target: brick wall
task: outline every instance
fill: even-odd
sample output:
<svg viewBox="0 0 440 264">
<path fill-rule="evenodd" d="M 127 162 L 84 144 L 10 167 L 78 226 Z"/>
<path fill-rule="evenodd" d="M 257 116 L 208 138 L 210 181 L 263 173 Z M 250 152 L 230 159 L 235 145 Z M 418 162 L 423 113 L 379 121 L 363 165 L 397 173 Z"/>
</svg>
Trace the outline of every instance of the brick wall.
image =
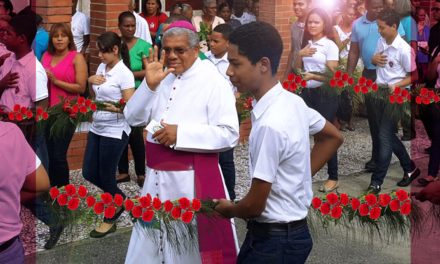
<svg viewBox="0 0 440 264">
<path fill-rule="evenodd" d="M 71 19 L 71 12 L 72 0 L 35 0 L 37 1 L 32 1 L 32 5 L 35 11 L 42 16 L 45 24 L 46 29 L 50 29 L 50 26 L 55 23 L 70 23 Z"/>
</svg>

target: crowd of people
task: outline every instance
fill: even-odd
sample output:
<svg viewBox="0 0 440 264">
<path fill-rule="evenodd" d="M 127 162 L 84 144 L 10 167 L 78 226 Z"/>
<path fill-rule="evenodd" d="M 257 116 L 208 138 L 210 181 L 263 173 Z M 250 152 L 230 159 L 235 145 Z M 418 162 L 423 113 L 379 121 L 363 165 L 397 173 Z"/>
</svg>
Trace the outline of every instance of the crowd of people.
<svg viewBox="0 0 440 264">
<path fill-rule="evenodd" d="M 3 112 L 11 111 L 16 104 L 33 109 L 51 107 L 63 100 L 85 95 L 99 101 L 116 102 L 122 99 L 127 103 L 123 109 L 109 103 L 94 113 L 89 129 L 82 170 L 85 179 L 105 192 L 126 197 L 117 184 L 130 181 L 128 155 L 129 145 L 133 155 L 137 184 L 142 188 L 141 195 L 151 194 L 164 200 L 182 197 L 218 198 L 217 211 L 226 218 L 236 217 L 250 219 L 246 239 L 239 253 L 234 227 L 228 219 L 214 223 L 198 222 L 199 242 L 209 245 L 191 253 L 176 252 L 158 232 L 158 240 L 143 235 L 142 226 L 135 223 L 125 263 L 140 263 L 148 258 L 153 263 L 199 263 L 201 258 L 214 260 L 220 255 L 228 263 L 256 263 L 289 259 L 288 263 L 304 263 L 313 246 L 305 219 L 312 198 L 311 177 L 327 163 L 328 180 L 318 189 L 326 194 L 339 188 L 337 150 L 343 140 L 339 129 L 355 130 L 350 114 L 342 113 L 339 104 L 343 97 L 350 101 L 350 94 L 335 95 L 321 92 L 324 77 L 317 72 L 334 71 L 342 66 L 350 75 L 357 71 L 392 92 L 396 87 L 413 89 L 417 84 L 440 90 L 440 1 L 435 0 L 431 15 L 417 0 L 344 0 L 330 12 L 311 0 L 293 0 L 294 19 L 291 28 L 291 49 L 284 77 L 301 68 L 307 88 L 298 96 L 284 91 L 277 77 L 283 46 L 280 34 L 273 26 L 259 21 L 259 0 L 204 0 L 201 16 L 194 16 L 192 5 L 179 3 L 172 6 L 168 17 L 158 0 L 143 0 L 142 12 L 138 14 L 139 1 L 127 0 L 127 10 L 121 10 L 118 19 L 119 33 L 105 32 L 96 38 L 101 63 L 95 72 L 89 71 L 90 19 L 77 9 L 77 0 L 72 1 L 72 23 L 55 23 L 46 31 L 41 17 L 28 8 L 14 15 L 11 0 L 0 0 L 0 106 Z M 67 153 L 77 127 L 68 123 L 60 136 L 52 136 L 50 118 L 46 128 L 37 130 L 35 122 L 22 122 L 14 125 L 0 121 L 0 144 L 1 160 L 0 187 L 12 193 L 6 200 L 0 199 L 13 209 L 5 219 L 0 219 L 0 248 L 12 248 L 18 262 L 7 262 L 8 257 L 0 251 L 0 263 L 22 263 L 23 250 L 20 244 L 19 194 L 21 189 L 23 203 L 39 219 L 49 226 L 49 238 L 44 247 L 49 249 L 55 246 L 64 228 L 61 219 L 52 212 L 47 190 L 50 186 L 62 187 L 70 183 Z M 430 140 L 428 175 L 422 175 L 401 141 L 415 138 L 414 120 L 396 120 L 385 114 L 384 106 L 366 94 L 365 105 L 372 142 L 371 160 L 364 167 L 373 174 L 367 192 L 380 193 L 393 153 L 398 157 L 404 173 L 397 186 L 407 187 L 419 176 L 418 183 L 424 186 L 436 181 L 440 162 L 440 113 L 435 105 L 420 107 L 419 113 Z M 250 93 L 255 99 L 251 116 L 252 126 L 249 142 L 251 188 L 242 200 L 236 203 L 235 184 L 234 148 L 238 142 L 239 126 L 235 100 L 240 93 Z M 106 218 L 89 236 L 99 238 L 115 231 L 117 218 L 125 211 L 121 205 L 112 218 Z M 144 136 L 145 127 L 154 120 L 161 128 Z M 298 245 L 302 253 L 285 254 Z M 400 123 L 403 128 L 403 137 L 399 138 L 396 132 Z M 4 226 L 6 221 L 17 224 L 13 230 Z M 16 183 L 5 183 L 6 172 Z M 310 149 L 309 135 L 314 135 L 314 147 Z M 217 231 L 215 241 L 205 233 Z M 203 178 L 206 171 L 212 178 Z"/>
</svg>

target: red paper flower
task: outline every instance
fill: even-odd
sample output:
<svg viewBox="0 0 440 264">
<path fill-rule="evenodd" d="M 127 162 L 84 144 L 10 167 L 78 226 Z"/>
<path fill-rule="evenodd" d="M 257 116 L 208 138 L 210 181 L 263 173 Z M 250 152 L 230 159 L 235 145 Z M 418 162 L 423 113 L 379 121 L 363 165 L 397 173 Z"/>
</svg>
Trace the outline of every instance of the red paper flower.
<svg viewBox="0 0 440 264">
<path fill-rule="evenodd" d="M 335 219 L 339 219 L 342 215 L 342 207 L 340 206 L 335 206 L 331 211 L 331 217 Z"/>
<path fill-rule="evenodd" d="M 96 201 L 95 197 L 92 196 L 88 196 L 86 199 L 87 207 L 89 207 L 89 208 L 95 205 Z"/>
<path fill-rule="evenodd" d="M 376 195 L 372 194 L 368 194 L 365 196 L 365 200 L 366 202 L 369 206 L 373 206 L 376 205 L 377 201 L 377 199 Z"/>
<path fill-rule="evenodd" d="M 15 104 L 13 107 L 13 111 L 16 112 L 20 111 L 21 107 L 19 104 Z"/>
<path fill-rule="evenodd" d="M 71 107 L 71 111 L 73 114 L 77 114 L 79 110 L 79 109 L 78 105 L 73 105 L 72 109 Z"/>
<path fill-rule="evenodd" d="M 295 75 L 292 73 L 291 73 L 289 74 L 288 74 L 287 78 L 290 82 L 291 81 L 295 78 Z"/>
<path fill-rule="evenodd" d="M 160 199 L 156 197 L 153 199 L 153 208 L 156 210 L 160 210 L 161 206 L 162 208 L 162 203 Z"/>
<path fill-rule="evenodd" d="M 302 80 L 301 83 L 301 84 L 302 87 L 306 87 L 307 85 L 307 81 L 306 80 Z"/>
<path fill-rule="evenodd" d="M 137 219 L 138 218 L 140 218 L 142 214 L 142 207 L 140 206 L 134 206 L 132 210 L 131 211 L 132 216 Z"/>
<path fill-rule="evenodd" d="M 391 200 L 391 196 L 388 194 L 380 194 L 379 197 L 379 204 L 383 207 L 384 207 L 388 206 Z"/>
<path fill-rule="evenodd" d="M 55 200 L 58 196 L 60 193 L 57 187 L 52 187 L 49 192 L 50 195 L 53 200 Z"/>
<path fill-rule="evenodd" d="M 60 206 L 65 206 L 67 204 L 68 198 L 67 194 L 61 194 L 57 197 L 57 201 Z"/>
<path fill-rule="evenodd" d="M 104 204 L 110 204 L 113 200 L 113 198 L 111 194 L 109 193 L 104 193 L 102 194 L 101 195 L 101 199 Z"/>
<path fill-rule="evenodd" d="M 332 193 L 327 194 L 326 198 L 328 202 L 328 203 L 332 205 L 337 203 L 339 199 L 338 195 L 337 194 L 332 192 Z"/>
<path fill-rule="evenodd" d="M 282 85 L 284 89 L 288 89 L 289 87 L 289 82 L 288 81 L 284 81 L 282 84 Z"/>
<path fill-rule="evenodd" d="M 87 107 L 86 106 L 82 106 L 79 108 L 79 112 L 84 114 L 87 113 Z"/>
<path fill-rule="evenodd" d="M 395 103 L 396 99 L 394 95 L 390 95 L 389 97 L 389 101 L 391 104 Z"/>
<path fill-rule="evenodd" d="M 322 202 L 320 198 L 316 197 L 315 196 L 312 200 L 312 207 L 315 209 L 317 209 L 321 206 Z"/>
<path fill-rule="evenodd" d="M 372 220 L 377 220 L 381 215 L 381 210 L 383 210 L 379 207 L 375 207 L 371 209 L 369 216 Z"/>
<path fill-rule="evenodd" d="M 331 88 L 332 87 L 335 87 L 337 85 L 337 81 L 335 79 L 331 79 L 329 84 Z"/>
<path fill-rule="evenodd" d="M 192 201 L 192 209 L 197 212 L 198 211 L 201 209 L 201 201 L 198 199 L 194 198 Z"/>
<path fill-rule="evenodd" d="M 422 97 L 418 96 L 416 98 L 416 104 L 422 104 Z"/>
<path fill-rule="evenodd" d="M 371 87 L 373 91 L 377 91 L 378 90 L 378 86 L 375 82 Z"/>
<path fill-rule="evenodd" d="M 361 90 L 361 86 L 357 85 L 355 85 L 354 88 L 353 88 L 356 93 L 359 93 Z"/>
<path fill-rule="evenodd" d="M 86 187 L 82 185 L 80 185 L 78 189 L 78 193 L 79 197 L 84 198 L 87 196 L 88 191 Z"/>
<path fill-rule="evenodd" d="M 115 194 L 114 198 L 114 202 L 118 207 L 122 206 L 122 205 L 124 201 L 124 200 L 123 196 L 119 194 Z"/>
<path fill-rule="evenodd" d="M 124 202 L 125 208 L 126 211 L 130 211 L 132 210 L 134 206 L 134 202 L 130 199 L 128 199 Z"/>
<path fill-rule="evenodd" d="M 20 113 L 16 113 L 15 118 L 17 121 L 22 121 L 23 119 L 23 115 Z"/>
<path fill-rule="evenodd" d="M 399 210 L 400 208 L 400 201 L 396 199 L 395 199 L 391 201 L 389 205 L 391 211 L 395 212 Z"/>
<path fill-rule="evenodd" d="M 428 95 L 428 91 L 430 91 L 426 88 L 421 88 L 420 93 L 421 96 L 427 96 Z"/>
<path fill-rule="evenodd" d="M 399 201 L 406 201 L 404 200 L 408 199 L 409 195 L 408 197 L 408 192 L 402 189 L 400 189 L 396 191 L 396 195 Z"/>
<path fill-rule="evenodd" d="M 366 86 L 371 87 L 373 83 L 373 81 L 369 79 L 366 81 Z"/>
<path fill-rule="evenodd" d="M 350 77 L 347 81 L 349 85 L 353 85 L 354 83 L 354 79 Z"/>
<path fill-rule="evenodd" d="M 399 87 L 395 87 L 394 92 L 393 90 L 394 95 L 399 95 L 401 92 L 401 88 Z"/>
<path fill-rule="evenodd" d="M 340 195 L 340 201 L 343 206 L 344 206 L 348 205 L 349 201 L 349 198 L 347 194 L 343 193 Z"/>
<path fill-rule="evenodd" d="M 27 113 L 28 109 L 26 107 L 22 106 L 20 110 L 20 113 L 25 114 Z"/>
<path fill-rule="evenodd" d="M 164 208 L 165 212 L 170 212 L 173 208 L 174 205 L 173 204 L 170 200 L 168 200 L 164 202 Z"/>
<path fill-rule="evenodd" d="M 85 106 L 90 107 L 92 103 L 93 102 L 89 99 L 85 100 L 85 104 L 84 102 Z"/>
<path fill-rule="evenodd" d="M 351 201 L 351 206 L 354 211 L 358 210 L 359 206 L 360 208 L 360 203 L 359 199 L 355 198 L 352 198 Z"/>
<path fill-rule="evenodd" d="M 396 102 L 399 104 L 403 104 L 403 100 L 404 100 L 402 96 L 398 96 L 396 99 Z"/>
<path fill-rule="evenodd" d="M 361 204 L 359 208 L 359 212 L 360 216 L 365 216 L 369 214 L 369 207 L 368 205 L 364 203 L 365 204 Z"/>
<path fill-rule="evenodd" d="M 179 219 L 181 215 L 181 208 L 179 207 L 174 207 L 171 211 L 171 216 L 175 219 Z"/>
<path fill-rule="evenodd" d="M 154 216 L 154 211 L 152 210 L 145 210 L 147 211 L 143 212 L 142 216 L 142 220 L 145 222 L 151 222 Z"/>
<path fill-rule="evenodd" d="M 90 109 L 93 111 L 96 111 L 97 109 L 97 108 L 96 104 L 91 103 L 93 104 L 90 105 Z"/>
<path fill-rule="evenodd" d="M 76 194 L 76 188 L 73 184 L 69 184 L 65 186 L 65 190 L 67 195 L 71 196 L 75 194 Z"/>
<path fill-rule="evenodd" d="M 364 85 L 366 82 L 366 78 L 364 77 L 360 77 L 359 82 L 358 80 L 359 84 Z"/>
<path fill-rule="evenodd" d="M 327 202 L 326 202 L 322 204 L 320 208 L 321 214 L 326 215 L 330 213 L 330 204 Z"/>
<path fill-rule="evenodd" d="M 114 217 L 114 216 L 116 212 L 116 208 L 114 206 L 110 206 L 106 208 L 104 212 L 104 217 L 109 219 L 110 218 Z"/>
<path fill-rule="evenodd" d="M 30 110 L 26 112 L 26 117 L 29 119 L 33 117 L 33 115 L 32 110 L 31 112 Z"/>
<path fill-rule="evenodd" d="M 194 214 L 192 211 L 187 211 L 183 213 L 181 217 L 181 219 L 183 222 L 188 224 L 189 223 L 192 221 Z"/>
<path fill-rule="evenodd" d="M 102 202 L 98 202 L 94 204 L 94 209 L 93 207 L 95 214 L 99 215 L 103 213 L 104 211 L 104 203 Z"/>
<path fill-rule="evenodd" d="M 342 80 L 338 80 L 340 81 L 337 81 L 337 86 L 340 88 L 344 87 L 344 82 Z"/>
<path fill-rule="evenodd" d="M 428 105 L 431 103 L 429 98 L 423 98 L 422 102 L 423 100 L 423 104 Z"/>
<path fill-rule="evenodd" d="M 344 81 L 348 81 L 349 77 L 350 78 L 348 74 L 346 73 L 345 72 L 342 76 L 342 80 Z"/>
<path fill-rule="evenodd" d="M 147 195 L 140 198 L 139 201 L 142 207 L 142 208 L 146 208 L 151 206 L 151 195 L 147 194 Z"/>
<path fill-rule="evenodd" d="M 296 76 L 295 79 L 295 83 L 301 83 L 303 81 L 301 77 L 302 76 Z"/>
<path fill-rule="evenodd" d="M 74 197 L 75 198 L 70 199 L 68 203 L 68 209 L 73 211 L 78 209 L 77 208 L 79 207 L 80 201 L 78 198 Z"/>
<path fill-rule="evenodd" d="M 364 86 L 361 87 L 361 92 L 364 94 L 368 93 L 368 87 Z"/>
<path fill-rule="evenodd" d="M 342 75 L 342 72 L 340 71 L 336 71 L 334 76 L 335 76 L 336 79 L 340 79 Z"/>
<path fill-rule="evenodd" d="M 189 208 L 190 206 L 190 202 L 188 198 L 184 197 L 183 197 L 179 199 L 178 202 L 181 208 L 185 210 Z"/>
<path fill-rule="evenodd" d="M 49 116 L 47 112 L 44 112 L 42 115 L 42 119 L 45 120 L 47 120 Z"/>
<path fill-rule="evenodd" d="M 409 91 L 407 89 L 403 89 L 401 92 L 401 96 L 406 97 L 409 95 Z"/>
<path fill-rule="evenodd" d="M 406 202 L 401 206 L 400 211 L 400 213 L 403 215 L 409 215 L 411 212 L 411 204 L 410 202 Z"/>
<path fill-rule="evenodd" d="M 12 121 L 15 120 L 15 116 L 14 112 L 9 112 L 8 115 L 8 119 Z"/>
</svg>

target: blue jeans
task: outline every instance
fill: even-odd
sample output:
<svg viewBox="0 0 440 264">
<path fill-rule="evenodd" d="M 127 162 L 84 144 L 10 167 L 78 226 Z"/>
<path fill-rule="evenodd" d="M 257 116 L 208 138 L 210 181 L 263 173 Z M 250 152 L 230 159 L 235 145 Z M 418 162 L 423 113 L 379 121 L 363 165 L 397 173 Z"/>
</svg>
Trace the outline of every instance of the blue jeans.
<svg viewBox="0 0 440 264">
<path fill-rule="evenodd" d="M 125 198 L 125 194 L 118 187 L 116 181 L 116 171 L 118 163 L 123 152 L 128 143 L 128 136 L 124 132 L 121 139 L 106 137 L 89 132 L 87 144 L 84 156 L 83 169 L 83 174 L 84 178 L 104 191 L 110 193 L 111 195 L 120 194 Z"/>
<path fill-rule="evenodd" d="M 396 134 L 397 129 L 397 121 L 384 114 L 386 106 L 379 103 L 375 105 L 375 114 L 377 118 L 378 130 L 378 151 L 375 159 L 376 167 L 371 179 L 371 185 L 382 185 L 390 164 L 393 152 L 397 156 L 404 171 L 408 173 L 412 171 L 411 160 L 406 148 Z"/>
<path fill-rule="evenodd" d="M 332 123 L 335 121 L 338 108 L 338 96 L 335 94 L 324 94 L 320 92 L 320 88 L 304 89 L 301 95 L 307 106 L 315 110 L 323 116 L 328 122 Z M 338 181 L 338 166 L 337 151 L 327 163 L 328 169 L 328 179 Z"/>
<path fill-rule="evenodd" d="M 244 242 L 240 250 L 237 261 L 238 264 L 304 264 L 313 247 L 313 243 L 307 224 L 303 225 L 286 231 L 277 231 L 263 232 L 257 228 L 249 228 Z"/>
<path fill-rule="evenodd" d="M 371 160 L 374 162 L 378 154 L 379 131 L 374 102 L 374 101 L 368 93 L 365 97 L 365 105 L 367 113 L 367 117 L 372 143 L 372 153 Z M 362 76 L 373 81 L 375 81 L 377 77 L 376 74 L 376 69 L 372 70 L 364 69 L 362 73 Z"/>
<path fill-rule="evenodd" d="M 235 174 L 234 153 L 234 149 L 232 149 L 219 153 L 219 162 L 228 192 L 229 193 L 229 197 L 231 200 L 235 200 L 236 196 L 234 188 L 235 188 L 235 179 L 236 175 Z"/>
</svg>

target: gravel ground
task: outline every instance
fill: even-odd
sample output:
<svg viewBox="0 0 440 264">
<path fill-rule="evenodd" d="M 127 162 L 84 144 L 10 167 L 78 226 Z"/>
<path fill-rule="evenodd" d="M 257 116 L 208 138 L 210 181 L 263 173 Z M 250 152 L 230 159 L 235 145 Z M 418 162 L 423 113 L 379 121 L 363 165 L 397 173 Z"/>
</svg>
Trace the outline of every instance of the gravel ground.
<svg viewBox="0 0 440 264">
<path fill-rule="evenodd" d="M 363 118 L 356 118 L 354 122 L 356 130 L 343 132 L 345 140 L 338 152 L 339 158 L 339 174 L 342 177 L 362 172 L 365 162 L 370 159 L 371 145 L 367 121 Z M 23 228 L 22 237 L 25 246 L 26 254 L 36 251 L 43 251 L 43 246 L 48 236 L 48 228 L 38 220 L 35 233 L 35 218 L 27 209 L 23 208 L 22 213 L 22 218 L 25 223 Z M 235 147 L 235 162 L 237 175 L 236 182 L 236 191 L 238 199 L 242 198 L 247 192 L 250 184 L 250 179 L 248 173 L 248 145 L 245 144 Z M 58 244 L 62 244 L 86 238 L 93 227 L 88 227 L 79 225 L 72 230 L 64 231 Z M 139 188 L 135 182 L 133 164 L 130 165 L 132 182 L 119 184 L 120 188 L 129 196 L 136 196 L 139 192 Z M 76 170 L 71 172 L 71 182 L 76 185 L 82 184 L 87 186 L 92 193 L 99 193 L 98 188 L 92 186 L 82 178 L 81 170 Z M 417 139 L 412 142 L 413 155 L 418 156 L 426 146 L 422 144 Z M 127 227 L 132 225 L 130 220 L 128 214 L 124 213 L 118 222 L 118 227 Z M 327 177 L 326 168 L 323 168 L 314 178 L 315 182 L 324 181 Z M 416 132 L 423 137 L 424 132 L 421 128 Z M 409 148 L 410 143 L 406 141 L 405 145 Z M 397 160 L 394 156 L 393 162 Z"/>
</svg>

